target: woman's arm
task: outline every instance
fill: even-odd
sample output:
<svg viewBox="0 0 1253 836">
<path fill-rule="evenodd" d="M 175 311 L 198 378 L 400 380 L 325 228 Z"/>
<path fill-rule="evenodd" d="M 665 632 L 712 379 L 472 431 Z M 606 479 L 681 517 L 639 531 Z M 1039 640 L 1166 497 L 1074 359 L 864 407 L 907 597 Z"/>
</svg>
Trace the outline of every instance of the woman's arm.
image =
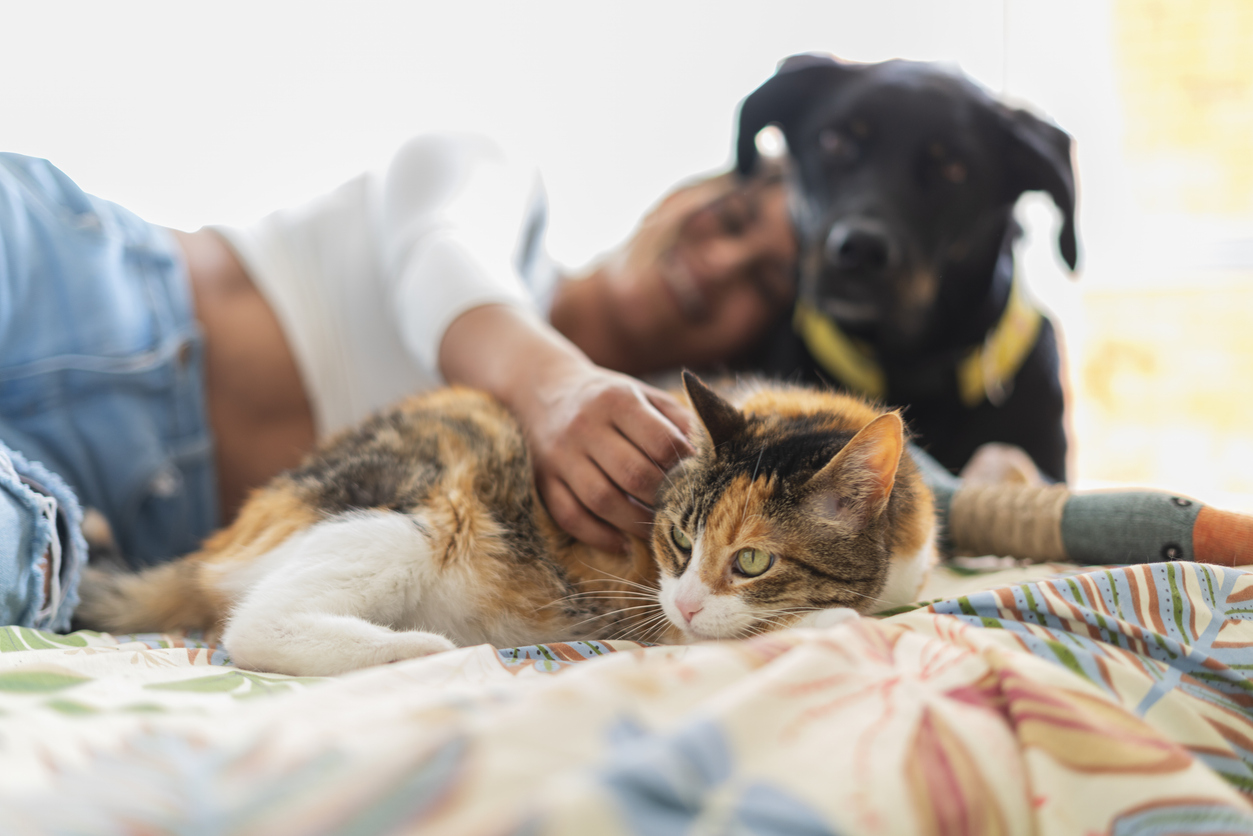
<svg viewBox="0 0 1253 836">
<path fill-rule="evenodd" d="M 673 398 L 634 379 L 596 366 L 586 355 L 544 321 L 513 260 L 531 217 L 537 186 L 533 171 L 510 164 L 500 149 L 482 138 L 444 135 L 415 139 L 396 155 L 385 178 L 382 197 L 383 257 L 401 337 L 414 358 L 448 382 L 476 387 L 494 394 L 520 419 L 533 456 L 538 489 L 555 521 L 572 535 L 592 545 L 615 551 L 624 549 L 624 532 L 647 538 L 651 514 L 649 507 L 666 470 L 690 450 L 685 437 L 689 415 Z"/>
<path fill-rule="evenodd" d="M 487 305 L 470 310 L 457 318 L 445 333 L 440 350 L 440 368 L 447 380 L 491 391 L 520 419 L 535 461 L 537 485 L 550 513 L 561 527 L 582 541 L 613 552 L 625 549 L 622 531 L 647 540 L 652 517 L 650 507 L 667 469 L 692 451 L 685 437 L 690 419 L 688 411 L 665 393 L 635 379 L 594 365 L 583 353 L 534 314 L 508 305 Z"/>
</svg>

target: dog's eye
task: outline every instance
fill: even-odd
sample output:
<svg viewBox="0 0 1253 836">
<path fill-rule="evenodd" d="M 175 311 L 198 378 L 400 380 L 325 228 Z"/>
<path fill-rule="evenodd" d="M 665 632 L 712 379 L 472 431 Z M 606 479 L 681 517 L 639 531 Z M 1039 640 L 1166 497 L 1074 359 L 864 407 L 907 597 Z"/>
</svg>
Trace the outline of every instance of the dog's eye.
<svg viewBox="0 0 1253 836">
<path fill-rule="evenodd" d="M 941 173 L 944 178 L 951 183 L 956 184 L 961 184 L 965 182 L 967 178 L 967 168 L 963 163 L 956 161 L 952 161 L 944 164 L 941 168 Z"/>
<path fill-rule="evenodd" d="M 966 180 L 968 175 L 967 167 L 962 161 L 951 156 L 947 148 L 939 142 L 933 142 L 927 148 L 927 153 L 936 169 L 944 180 L 955 185 L 963 184 Z"/>
<path fill-rule="evenodd" d="M 818 144 L 824 155 L 830 158 L 846 161 L 855 158 L 857 151 L 856 144 L 839 131 L 833 128 L 824 128 L 818 134 Z"/>
</svg>

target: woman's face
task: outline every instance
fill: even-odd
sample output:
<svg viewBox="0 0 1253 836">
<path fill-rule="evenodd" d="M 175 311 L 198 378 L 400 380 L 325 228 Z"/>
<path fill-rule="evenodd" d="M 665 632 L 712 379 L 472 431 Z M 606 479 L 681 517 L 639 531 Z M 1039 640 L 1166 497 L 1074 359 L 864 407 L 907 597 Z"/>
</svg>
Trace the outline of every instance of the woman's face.
<svg viewBox="0 0 1253 836">
<path fill-rule="evenodd" d="M 794 268 L 797 248 L 788 213 L 783 183 L 778 178 L 738 184 L 725 176 L 682 187 L 669 195 L 646 217 L 610 272 L 618 320 L 631 334 L 632 339 L 655 356 L 657 369 L 685 365 L 699 367 L 723 362 L 750 348 L 792 303 L 794 296 Z"/>
</svg>

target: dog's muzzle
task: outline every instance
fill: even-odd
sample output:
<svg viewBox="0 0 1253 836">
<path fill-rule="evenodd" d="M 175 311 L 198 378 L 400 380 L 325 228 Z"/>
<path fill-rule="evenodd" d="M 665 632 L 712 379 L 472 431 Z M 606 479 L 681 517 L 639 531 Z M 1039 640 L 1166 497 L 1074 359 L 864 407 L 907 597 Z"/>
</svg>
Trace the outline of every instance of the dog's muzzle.
<svg viewBox="0 0 1253 836">
<path fill-rule="evenodd" d="M 853 277 L 871 279 L 884 273 L 899 260 L 885 225 L 878 221 L 865 219 L 835 223 L 830 229 L 825 240 L 825 262 L 831 270 Z"/>
<path fill-rule="evenodd" d="M 879 320 L 890 300 L 884 298 L 888 290 L 888 276 L 900 265 L 900 252 L 882 222 L 867 218 L 837 222 L 831 226 L 821 244 L 820 264 L 814 281 L 801 292 L 815 309 L 847 325 L 869 324 Z"/>
</svg>

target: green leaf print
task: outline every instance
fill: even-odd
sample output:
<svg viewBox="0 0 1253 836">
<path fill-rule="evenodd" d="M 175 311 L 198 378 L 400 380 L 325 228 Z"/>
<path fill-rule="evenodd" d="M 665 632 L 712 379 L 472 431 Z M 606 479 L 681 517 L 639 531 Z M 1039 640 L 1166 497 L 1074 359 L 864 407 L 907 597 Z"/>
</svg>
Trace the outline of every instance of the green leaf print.
<svg viewBox="0 0 1253 836">
<path fill-rule="evenodd" d="M 53 671 L 20 670 L 0 673 L 0 692 L 23 693 L 45 693 L 58 691 L 89 681 L 88 677 Z"/>
<path fill-rule="evenodd" d="M 293 690 L 294 685 L 325 681 L 318 677 L 270 677 L 248 672 L 235 670 L 223 674 L 165 683 L 155 683 L 143 686 L 147 689 L 184 692 L 211 693 L 230 693 L 237 698 L 249 698 L 274 693 L 281 693 Z"/>
<path fill-rule="evenodd" d="M 69 716 L 87 716 L 99 713 L 99 709 L 89 705 L 75 701 L 60 699 L 53 699 L 44 703 L 45 707 Z"/>
<path fill-rule="evenodd" d="M 83 637 L 74 634 L 62 635 L 21 627 L 2 627 L 0 631 L 0 652 L 52 649 L 59 649 L 67 647 L 84 647 L 87 643 Z"/>
<path fill-rule="evenodd" d="M 1054 653 L 1057 661 L 1064 667 L 1079 675 L 1086 680 L 1093 681 L 1071 650 L 1063 645 L 1060 641 L 1050 640 L 1045 643 Z"/>
<path fill-rule="evenodd" d="M 125 706 L 121 706 L 119 710 L 127 713 L 138 714 L 150 714 L 167 713 L 168 707 L 153 703 L 134 703 Z"/>
</svg>

